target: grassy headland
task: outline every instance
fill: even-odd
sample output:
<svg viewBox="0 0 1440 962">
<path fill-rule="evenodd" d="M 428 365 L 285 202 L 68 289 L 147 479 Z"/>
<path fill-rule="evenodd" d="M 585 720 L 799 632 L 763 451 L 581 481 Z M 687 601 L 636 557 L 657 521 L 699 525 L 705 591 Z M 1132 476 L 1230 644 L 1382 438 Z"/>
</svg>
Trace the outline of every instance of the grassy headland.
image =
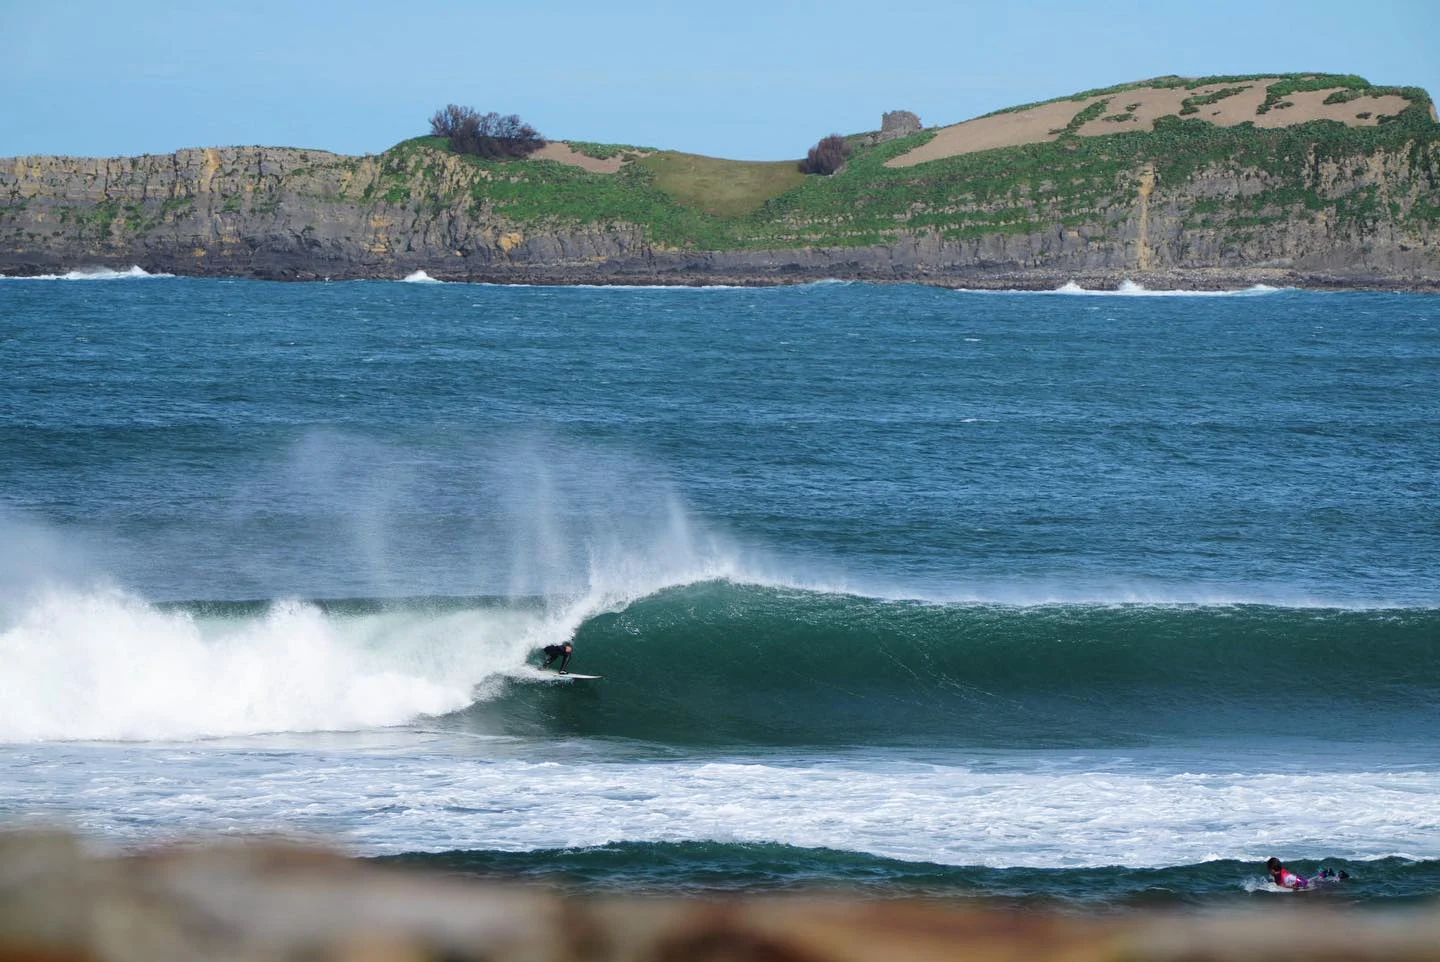
<svg viewBox="0 0 1440 962">
<path fill-rule="evenodd" d="M 1195 198 L 1190 221 L 1246 230 L 1331 208 L 1340 221 L 1388 216 L 1402 225 L 1415 220 L 1433 225 L 1440 216 L 1440 198 L 1433 191 L 1408 201 L 1383 197 L 1378 185 L 1362 185 L 1339 196 L 1317 173 L 1324 162 L 1355 169 L 1376 152 L 1412 155 L 1416 169 L 1431 168 L 1440 136 L 1428 95 L 1418 88 L 1379 87 L 1351 75 L 1255 75 L 1192 79 L 1163 78 L 1086 92 L 1043 103 L 1077 102 L 1069 124 L 1050 132 L 1054 139 L 944 157 L 912 166 L 885 166 L 936 136 L 933 129 L 877 145 L 855 136 L 850 161 L 832 176 L 804 176 L 793 162 L 745 162 L 618 145 L 572 144 L 588 156 L 628 158 L 616 174 L 596 173 L 548 160 L 490 161 L 462 158 L 476 169 L 468 201 L 511 223 L 551 227 L 637 224 L 656 245 L 714 250 L 883 244 L 915 231 L 932 231 L 951 241 L 989 234 L 1022 234 L 1094 223 L 1108 209 L 1131 203 L 1142 171 L 1151 170 L 1160 185 L 1175 189 L 1202 175 L 1245 170 L 1263 181 L 1257 189 L 1221 199 Z M 1401 95 L 1409 106 L 1371 126 L 1352 126 L 1329 118 L 1267 128 L 1248 122 L 1222 127 L 1203 118 L 1200 111 L 1269 76 L 1271 82 L 1256 114 L 1282 108 L 1299 91 L 1330 91 L 1328 104 L 1363 96 Z M 416 138 L 384 153 L 385 198 L 393 202 L 448 203 L 436 176 L 435 154 L 448 150 L 439 138 Z M 1154 119 L 1153 128 L 1081 137 L 1079 129 L 1105 115 L 1123 115 L 1127 92 L 1164 86 L 1191 90 L 1223 84 L 1218 92 L 1186 97 L 1181 111 Z M 1039 106 L 1032 104 L 996 113 L 1013 113 Z"/>
<path fill-rule="evenodd" d="M 11 158 L 0 163 L 0 270 L 43 274 L 72 265 L 109 264 L 168 271 L 277 277 L 396 276 L 418 269 L 449 278 L 539 282 L 776 282 L 831 276 L 959 282 L 988 274 L 1030 275 L 1034 284 L 1079 272 L 1247 270 L 1318 272 L 1343 285 L 1378 276 L 1393 284 L 1440 285 L 1440 128 L 1429 96 L 1417 87 L 1380 87 L 1352 75 L 1293 74 L 1155 79 L 1084 92 L 899 136 L 853 133 L 848 158 L 833 174 L 802 174 L 799 161 L 746 162 L 622 144 L 555 141 L 526 156 L 484 158 L 455 152 L 445 136 L 416 137 L 376 155 L 348 157 L 294 148 L 207 148 L 139 158 Z"/>
</svg>

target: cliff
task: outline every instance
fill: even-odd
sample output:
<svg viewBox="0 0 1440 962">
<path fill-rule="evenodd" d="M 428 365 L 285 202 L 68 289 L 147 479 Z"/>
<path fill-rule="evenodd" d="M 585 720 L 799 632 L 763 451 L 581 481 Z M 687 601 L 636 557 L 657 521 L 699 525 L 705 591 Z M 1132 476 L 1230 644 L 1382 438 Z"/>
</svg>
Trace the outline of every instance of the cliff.
<svg viewBox="0 0 1440 962">
<path fill-rule="evenodd" d="M 349 157 L 304 149 L 243 147 L 183 150 L 171 155 L 105 159 L 34 157 L 0 159 L 0 274 L 44 274 L 98 265 L 191 275 L 231 275 L 286 279 L 401 277 L 421 269 L 437 279 L 567 283 L 775 283 L 833 277 L 965 285 L 1052 286 L 1070 279 L 1110 284 L 1126 277 L 1163 286 L 1210 286 L 1257 282 L 1440 288 L 1440 133 L 1428 95 L 1414 88 L 1380 88 L 1346 75 L 1292 75 L 1242 78 L 1158 78 L 891 137 L 855 135 L 850 161 L 835 175 L 801 177 L 791 164 L 746 164 L 622 146 L 558 145 L 526 161 L 486 161 L 458 155 L 434 137 L 407 141 L 377 156 Z"/>
</svg>

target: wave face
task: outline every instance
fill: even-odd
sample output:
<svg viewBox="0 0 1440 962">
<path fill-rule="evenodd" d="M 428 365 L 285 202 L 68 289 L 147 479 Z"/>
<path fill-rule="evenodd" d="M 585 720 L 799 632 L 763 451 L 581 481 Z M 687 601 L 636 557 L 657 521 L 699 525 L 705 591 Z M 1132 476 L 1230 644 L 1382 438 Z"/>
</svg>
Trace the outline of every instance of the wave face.
<svg viewBox="0 0 1440 962">
<path fill-rule="evenodd" d="M 1433 705 L 1440 692 L 1440 611 L 1428 608 L 1376 610 L 1302 609 L 1257 606 L 1048 605 L 1029 607 L 929 604 L 716 582 L 672 588 L 587 620 L 577 629 L 574 670 L 606 676 L 587 689 L 511 682 L 501 695 L 474 705 L 465 716 L 480 729 L 529 734 L 602 735 L 667 743 L 894 744 L 1047 747 L 1146 743 L 1155 738 L 1275 736 L 1310 738 L 1384 736 L 1393 740 L 1440 737 Z"/>
<path fill-rule="evenodd" d="M 1440 737 L 1434 703 L 1440 696 L 1440 609 L 1426 608 L 1356 610 L 1237 605 L 1038 605 L 936 604 L 713 580 L 662 589 L 631 602 L 558 604 L 537 599 L 491 599 L 153 604 L 111 589 L 43 591 L 0 623 L 0 652 L 7 666 L 0 703 L 0 739 L 13 742 L 53 740 L 158 740 L 273 732 L 357 730 L 428 722 L 490 735 L 611 737 L 674 745 L 890 745 L 1029 748 L 1132 745 L 1214 738 L 1378 739 L 1398 747 Z M 531 668 L 538 648 L 568 638 L 576 642 L 575 671 L 605 676 L 598 681 L 563 685 Z"/>
<path fill-rule="evenodd" d="M 555 885 L 580 894 L 627 893 L 701 896 L 722 893 L 849 891 L 873 898 L 969 898 L 1019 906 L 1084 910 L 1190 905 L 1214 907 L 1227 901 L 1250 903 L 1286 893 L 1269 884 L 1259 863 L 1225 860 L 1159 868 L 1112 867 L 1073 869 L 1001 868 L 897 860 L 855 852 L 784 845 L 712 842 L 648 843 L 625 842 L 590 848 L 523 852 L 461 851 L 382 858 L 378 861 L 467 876 Z M 1338 859 L 1290 863 L 1297 872 L 1315 874 L 1322 865 L 1351 876 L 1343 885 L 1302 894 L 1326 904 L 1430 900 L 1440 883 L 1440 862 L 1392 857 L 1365 861 Z"/>
</svg>

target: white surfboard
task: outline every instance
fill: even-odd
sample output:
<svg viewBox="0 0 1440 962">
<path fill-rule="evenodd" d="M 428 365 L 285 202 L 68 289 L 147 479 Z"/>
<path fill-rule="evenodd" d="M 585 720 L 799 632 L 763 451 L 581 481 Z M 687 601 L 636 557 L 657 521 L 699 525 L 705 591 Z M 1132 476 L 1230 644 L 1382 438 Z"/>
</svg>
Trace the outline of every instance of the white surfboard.
<svg viewBox="0 0 1440 962">
<path fill-rule="evenodd" d="M 520 680 L 547 682 L 547 683 L 562 682 L 573 680 L 592 680 L 601 678 L 602 676 L 589 674 L 571 673 L 562 674 L 552 669 L 544 669 L 532 666 L 524 669 L 519 676 Z"/>
</svg>

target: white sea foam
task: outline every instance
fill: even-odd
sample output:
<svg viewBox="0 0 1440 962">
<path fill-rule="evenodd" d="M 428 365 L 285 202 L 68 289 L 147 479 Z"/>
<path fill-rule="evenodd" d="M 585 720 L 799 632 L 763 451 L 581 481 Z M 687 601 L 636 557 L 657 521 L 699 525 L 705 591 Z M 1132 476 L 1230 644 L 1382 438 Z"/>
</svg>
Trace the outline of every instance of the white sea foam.
<svg viewBox="0 0 1440 962">
<path fill-rule="evenodd" d="M 137 266 L 133 266 L 127 270 L 121 271 L 101 267 L 85 268 L 74 270 L 61 274 L 36 275 L 29 277 L 10 277 L 4 279 L 15 280 L 56 280 L 79 281 L 172 278 L 176 275 L 165 273 L 150 273 Z"/>
<path fill-rule="evenodd" d="M 775 843 L 856 851 L 909 861 L 997 867 L 1167 866 L 1231 858 L 1257 865 L 1276 852 L 1290 859 L 1440 858 L 1433 807 L 1416 803 L 1440 793 L 1440 773 L 1435 770 L 1295 772 L 1228 767 L 1206 773 L 1184 771 L 1186 764 L 1215 765 L 1216 759 L 1015 756 L 1003 766 L 906 762 L 861 755 L 790 762 L 753 758 L 646 760 L 579 755 L 560 742 L 536 759 L 515 743 L 468 740 L 439 733 L 413 733 L 410 743 L 353 744 L 343 753 L 327 741 L 201 745 L 144 748 L 55 746 L 43 766 L 0 768 L 12 806 L 78 822 L 113 842 L 151 841 L 179 833 L 278 830 L 326 836 L 361 854 L 480 849 L 511 851 L 598 846 L 619 841 Z"/>
<path fill-rule="evenodd" d="M 119 590 L 51 590 L 40 593 L 26 610 L 0 633 L 0 658 L 7 667 L 0 681 L 0 740 L 11 742 L 86 739 L 163 739 L 274 731 L 340 730 L 398 724 L 421 714 L 451 711 L 467 704 L 473 673 L 484 673 L 482 646 L 435 651 L 423 646 L 424 637 L 471 627 L 438 620 L 407 627 L 391 638 L 384 623 L 346 623 L 305 604 L 278 601 L 263 618 L 203 622 L 183 612 L 159 609 Z M 472 664 L 451 665 L 469 653 Z"/>
<path fill-rule="evenodd" d="M 403 278 L 403 283 L 428 284 L 441 284 L 446 282 L 430 277 L 424 270 L 417 270 Z"/>
<path fill-rule="evenodd" d="M 1100 296 L 1195 297 L 1257 296 L 1282 292 L 1284 289 L 1262 284 L 1256 284 L 1244 289 L 1214 290 L 1172 289 L 1152 290 L 1130 280 L 1124 280 L 1115 290 L 1086 289 L 1071 281 L 1050 292 L 1036 292 L 1067 295 Z"/>
<path fill-rule="evenodd" d="M 956 289 L 959 293 L 1012 296 L 1017 295 L 1111 297 L 1221 297 L 1254 296 L 1281 293 L 1290 289 L 1257 284 L 1241 289 L 1212 290 L 1174 289 L 1153 290 L 1126 279 L 1116 289 L 1094 289 L 1081 287 L 1077 282 L 1070 281 L 1052 290 L 992 289 Z"/>
</svg>

